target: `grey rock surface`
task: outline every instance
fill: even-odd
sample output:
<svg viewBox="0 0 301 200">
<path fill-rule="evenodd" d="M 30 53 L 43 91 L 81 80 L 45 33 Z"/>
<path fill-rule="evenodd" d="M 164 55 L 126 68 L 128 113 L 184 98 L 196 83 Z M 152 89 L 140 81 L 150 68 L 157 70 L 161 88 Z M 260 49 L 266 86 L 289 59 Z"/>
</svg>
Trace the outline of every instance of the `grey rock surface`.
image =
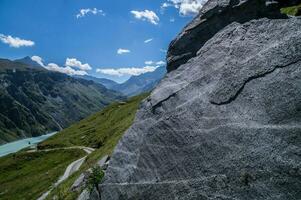
<svg viewBox="0 0 301 200">
<path fill-rule="evenodd" d="M 84 189 L 77 199 L 78 200 L 96 200 L 100 199 L 99 193 L 97 189 L 98 188 L 93 188 L 91 192 L 87 189 Z"/>
<path fill-rule="evenodd" d="M 98 166 L 103 169 L 104 168 L 106 163 L 110 158 L 108 155 L 106 155 L 102 157 L 97 163 Z"/>
<path fill-rule="evenodd" d="M 71 190 L 74 191 L 78 190 L 83 186 L 85 185 L 86 181 L 86 177 L 85 173 L 82 173 L 75 181 L 71 187 Z"/>
<path fill-rule="evenodd" d="M 89 193 L 88 189 L 84 189 L 77 199 L 78 200 L 89 200 L 90 198 L 90 191 Z"/>
<path fill-rule="evenodd" d="M 301 18 L 279 19 L 269 19 L 265 18 L 250 21 L 242 24 L 234 22 L 222 29 L 196 51 L 195 56 L 175 70 L 169 72 L 147 99 L 142 104 L 138 112 L 134 123 L 118 144 L 113 154 L 103 182 L 100 186 L 102 200 L 133 199 L 138 200 L 169 199 L 184 200 L 188 199 L 267 200 L 282 200 L 301 199 L 301 50 Z"/>
<path fill-rule="evenodd" d="M 167 70 L 171 71 L 177 68 L 182 64 L 186 63 L 189 59 L 195 57 L 198 50 L 211 38 L 220 30 L 233 22 L 245 23 L 253 19 L 257 19 L 265 17 L 273 19 L 274 18 L 287 18 L 287 16 L 280 13 L 280 8 L 284 3 L 288 4 L 287 1 L 277 0 L 210 0 L 204 5 L 199 14 L 192 22 L 188 24 L 178 36 L 171 42 L 167 56 L 167 64 L 168 62 Z"/>
</svg>

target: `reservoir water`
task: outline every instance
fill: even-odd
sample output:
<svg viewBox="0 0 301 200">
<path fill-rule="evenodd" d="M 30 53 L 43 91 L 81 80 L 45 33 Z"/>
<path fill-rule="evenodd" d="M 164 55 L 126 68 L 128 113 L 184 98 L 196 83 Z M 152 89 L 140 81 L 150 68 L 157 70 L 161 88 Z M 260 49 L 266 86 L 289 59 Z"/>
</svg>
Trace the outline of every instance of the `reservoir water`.
<svg viewBox="0 0 301 200">
<path fill-rule="evenodd" d="M 8 154 L 16 152 L 24 148 L 29 147 L 43 141 L 57 133 L 58 132 L 55 132 L 51 133 L 37 137 L 28 138 L 20 140 L 2 145 L 0 147 L 0 157 L 2 157 Z"/>
</svg>

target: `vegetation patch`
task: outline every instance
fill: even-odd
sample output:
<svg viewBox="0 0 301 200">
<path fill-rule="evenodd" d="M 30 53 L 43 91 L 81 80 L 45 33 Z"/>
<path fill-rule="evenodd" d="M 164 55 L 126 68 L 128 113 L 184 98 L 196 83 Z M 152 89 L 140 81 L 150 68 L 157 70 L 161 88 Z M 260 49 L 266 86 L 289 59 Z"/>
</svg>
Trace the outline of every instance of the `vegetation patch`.
<svg viewBox="0 0 301 200">
<path fill-rule="evenodd" d="M 41 196 L 44 192 L 48 191 L 51 186 L 55 183 L 64 172 L 67 166 L 72 162 L 82 157 L 87 154 L 83 150 L 75 149 L 69 150 L 56 150 L 45 152 L 38 152 L 28 153 L 23 151 L 0 158 L 0 199 L 3 200 L 36 199 Z"/>
<path fill-rule="evenodd" d="M 284 14 L 290 15 L 293 16 L 300 16 L 301 14 L 301 4 L 293 6 L 282 8 L 281 9 L 281 13 Z"/>
</svg>

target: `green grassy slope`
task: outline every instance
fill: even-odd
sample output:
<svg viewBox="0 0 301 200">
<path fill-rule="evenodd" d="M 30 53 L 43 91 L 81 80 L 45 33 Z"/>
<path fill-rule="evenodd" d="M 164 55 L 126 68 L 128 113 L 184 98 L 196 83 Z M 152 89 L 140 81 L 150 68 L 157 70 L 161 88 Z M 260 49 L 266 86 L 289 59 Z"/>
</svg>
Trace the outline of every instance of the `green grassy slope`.
<svg viewBox="0 0 301 200">
<path fill-rule="evenodd" d="M 66 146 L 87 146 L 97 148 L 96 150 L 87 157 L 86 161 L 82 166 L 79 171 L 74 174 L 68 179 L 61 184 L 54 190 L 50 194 L 47 199 L 51 200 L 55 196 L 59 199 L 69 200 L 76 199 L 79 194 L 70 190 L 71 186 L 79 175 L 86 170 L 94 165 L 100 159 L 105 155 L 110 155 L 125 131 L 129 128 L 133 121 L 140 102 L 149 94 L 142 94 L 144 95 L 137 96 L 130 99 L 124 103 L 115 103 L 109 106 L 100 112 L 95 114 L 64 130 L 40 144 L 39 148 L 43 149 L 46 148 L 50 148 Z"/>
<path fill-rule="evenodd" d="M 40 152 L 28 153 L 24 151 L 6 156 L 0 159 L 0 200 L 12 200 L 37 199 L 41 195 L 48 190 L 51 185 L 57 181 L 59 177 L 63 174 L 67 166 L 72 162 L 84 156 L 85 152 L 81 150 L 74 149 L 72 150 L 57 150 L 46 152 Z"/>
<path fill-rule="evenodd" d="M 101 111 L 65 129 L 42 143 L 38 145 L 38 149 L 46 149 L 58 147 L 75 146 L 86 146 L 96 148 L 106 148 L 110 145 L 110 148 L 114 147 L 116 143 L 125 130 L 131 125 L 135 115 L 136 111 L 141 100 L 147 96 L 145 95 L 140 95 L 130 99 L 126 102 L 120 103 L 114 103 L 107 107 Z"/>
</svg>

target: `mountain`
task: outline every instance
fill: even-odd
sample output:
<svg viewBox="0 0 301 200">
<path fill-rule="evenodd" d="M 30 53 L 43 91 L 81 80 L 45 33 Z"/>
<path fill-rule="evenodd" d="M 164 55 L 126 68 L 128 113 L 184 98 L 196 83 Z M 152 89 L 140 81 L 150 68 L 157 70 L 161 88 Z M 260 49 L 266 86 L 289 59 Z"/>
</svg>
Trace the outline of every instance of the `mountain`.
<svg viewBox="0 0 301 200">
<path fill-rule="evenodd" d="M 170 45 L 168 52 L 168 74 L 163 78 L 150 95 L 140 106 L 134 122 L 121 139 L 113 153 L 103 181 L 98 185 L 102 200 L 138 199 L 150 200 L 157 199 L 186 199 L 261 200 L 268 199 L 283 200 L 300 199 L 301 117 L 301 18 L 284 15 L 282 8 L 297 1 L 269 0 L 208 0 L 194 20 L 184 29 Z"/>
<path fill-rule="evenodd" d="M 162 66 L 163 67 L 158 67 L 155 71 L 146 73 L 136 76 L 131 76 L 130 79 L 123 83 L 119 84 L 111 80 L 103 78 L 98 78 L 91 76 L 86 75 L 84 76 L 76 76 L 77 78 L 81 78 L 87 80 L 91 80 L 97 83 L 99 83 L 110 89 L 120 92 L 124 95 L 129 97 L 141 94 L 147 92 L 151 91 L 159 82 L 164 76 L 166 73 L 166 68 Z"/>
<path fill-rule="evenodd" d="M 36 62 L 32 60 L 29 56 L 27 56 L 21 59 L 13 60 L 16 62 L 23 63 L 23 64 L 37 68 L 40 68 L 44 66 L 42 66 Z"/>
<path fill-rule="evenodd" d="M 121 84 L 115 85 L 113 87 L 109 88 L 122 93 L 127 96 L 134 96 L 142 93 L 151 91 L 158 83 L 164 76 L 166 74 L 166 70 L 165 67 L 158 67 L 154 72 L 150 72 L 142 74 L 137 76 L 133 76 L 128 80 L 125 82 Z"/>
<path fill-rule="evenodd" d="M 84 76 L 76 76 L 74 77 L 81 78 L 86 80 L 90 80 L 96 82 L 94 83 L 98 83 L 104 85 L 106 88 L 111 89 L 115 86 L 119 84 L 118 83 L 112 80 L 104 78 L 99 78 L 92 76 L 86 75 L 82 75 Z"/>
<path fill-rule="evenodd" d="M 43 68 L 37 68 L 31 65 L 27 65 L 20 62 L 16 62 L 4 59 L 0 59 L 0 126 L 0 143 L 4 143 L 26 137 L 38 136 L 47 132 L 52 131 L 59 130 L 101 109 L 110 103 L 124 98 L 120 93 L 107 89 L 102 85 L 94 82 L 81 79 L 77 79 L 61 73 L 49 71 Z"/>
</svg>

